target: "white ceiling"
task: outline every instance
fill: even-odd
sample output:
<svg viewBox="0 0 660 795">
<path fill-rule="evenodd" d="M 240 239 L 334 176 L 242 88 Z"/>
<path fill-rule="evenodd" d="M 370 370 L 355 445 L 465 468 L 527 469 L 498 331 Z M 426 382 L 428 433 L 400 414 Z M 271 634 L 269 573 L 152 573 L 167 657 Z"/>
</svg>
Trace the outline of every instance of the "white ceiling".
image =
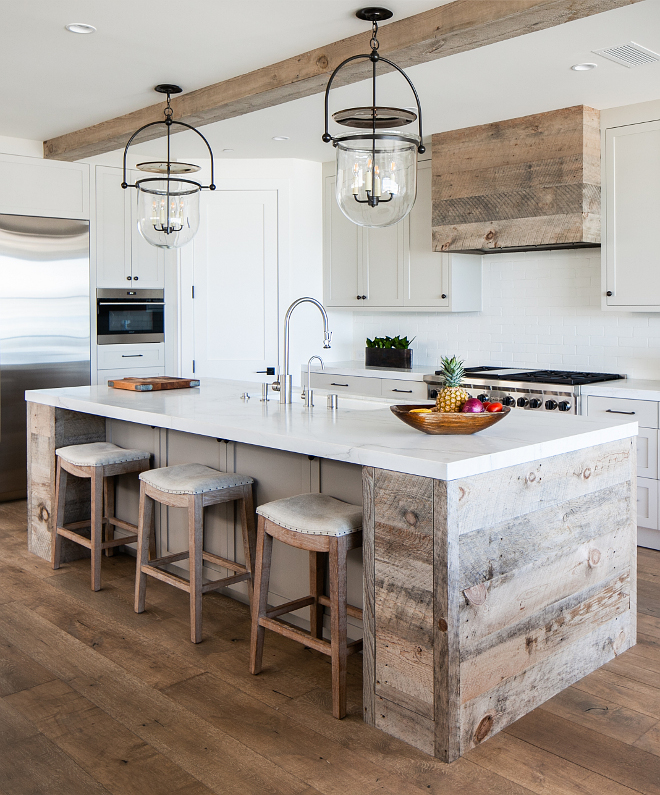
<svg viewBox="0 0 660 795">
<path fill-rule="evenodd" d="M 248 4 L 218 0 L 161 0 L 155 5 L 147 0 L 116 0 L 102 5 L 98 0 L 31 0 L 3 10 L 0 51 L 15 78 L 0 85 L 0 135 L 44 139 L 154 103 L 151 88 L 157 82 L 176 81 L 189 90 L 239 74 L 364 30 L 364 24 L 352 16 L 360 0 L 253 0 Z M 600 109 L 660 98 L 660 63 L 629 69 L 594 55 L 592 50 L 633 41 L 660 53 L 660 0 L 647 1 L 407 69 L 419 92 L 424 112 L 425 134 L 479 124 L 582 103 Z M 331 146 L 322 144 L 323 96 L 318 95 L 200 128 L 209 139 L 217 158 L 292 157 L 324 161 L 335 157 Z M 382 104 L 413 105 L 412 97 L 400 76 L 386 74 L 378 81 Z M 332 89 L 332 110 L 369 103 L 366 83 Z M 191 133 L 176 135 L 173 155 L 184 158 L 204 156 L 204 145 Z M 388 0 L 398 19 L 442 4 L 441 0 Z M 62 25 L 73 21 L 95 24 L 99 32 L 88 36 L 73 36 Z M 575 73 L 569 66 L 586 61 L 598 62 L 597 70 Z M 136 153 L 158 154 L 157 141 L 135 147 Z M 244 21 L 240 10 L 248 5 L 250 18 Z M 274 135 L 290 136 L 288 141 L 273 142 Z M 42 54 L 35 60 L 35 47 Z"/>
</svg>

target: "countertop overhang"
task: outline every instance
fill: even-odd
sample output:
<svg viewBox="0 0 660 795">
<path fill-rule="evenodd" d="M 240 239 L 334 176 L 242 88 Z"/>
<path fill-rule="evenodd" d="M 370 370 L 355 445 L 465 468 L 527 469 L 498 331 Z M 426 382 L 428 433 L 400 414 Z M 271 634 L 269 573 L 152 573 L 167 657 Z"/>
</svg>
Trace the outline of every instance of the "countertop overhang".
<svg viewBox="0 0 660 795">
<path fill-rule="evenodd" d="M 507 419 L 475 435 L 459 436 L 429 436 L 411 429 L 394 416 L 385 401 L 340 397 L 338 410 L 327 410 L 324 396 L 317 395 L 317 406 L 306 410 L 297 392 L 293 404 L 283 406 L 276 400 L 261 402 L 259 384 L 215 379 L 203 379 L 200 388 L 139 393 L 113 389 L 101 385 L 26 391 L 26 401 L 114 419 L 264 447 L 444 480 L 454 480 L 554 456 L 638 435 L 638 423 L 619 419 L 603 421 L 584 417 L 512 412 Z M 240 398 L 245 391 L 252 395 L 248 401 Z"/>
</svg>

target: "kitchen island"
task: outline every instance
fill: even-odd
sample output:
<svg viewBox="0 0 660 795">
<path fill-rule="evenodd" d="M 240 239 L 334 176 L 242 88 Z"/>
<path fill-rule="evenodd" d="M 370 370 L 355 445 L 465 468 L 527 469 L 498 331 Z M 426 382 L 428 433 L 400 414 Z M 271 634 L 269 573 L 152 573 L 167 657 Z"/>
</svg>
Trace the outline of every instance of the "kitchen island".
<svg viewBox="0 0 660 795">
<path fill-rule="evenodd" d="M 207 380 L 197 389 L 137 394 L 95 386 L 27 392 L 29 431 L 29 548 L 48 560 L 54 509 L 54 449 L 68 444 L 104 440 L 152 451 L 155 467 L 193 461 L 255 477 L 257 504 L 301 492 L 320 492 L 363 505 L 363 569 L 357 555 L 349 566 L 349 601 L 357 605 L 364 594 L 364 717 L 367 722 L 445 761 L 450 762 L 635 643 L 635 450 L 636 422 L 567 416 L 562 419 L 514 411 L 505 420 L 475 436 L 425 436 L 398 421 L 383 402 L 341 399 L 338 409 L 330 412 L 317 394 L 317 407 L 306 410 L 297 396 L 293 405 L 240 397 L 256 385 Z M 280 548 L 274 554 L 271 603 L 276 604 L 306 593 L 307 556 Z M 240 553 L 233 516 L 220 506 L 208 516 L 206 547 L 225 557 Z M 185 541 L 184 524 L 164 508 L 159 517 L 160 554 L 179 551 Z M 119 517 L 135 520 L 137 491 L 133 482 L 119 485 Z M 89 506 L 83 489 L 73 498 L 65 521 L 82 519 Z"/>
</svg>

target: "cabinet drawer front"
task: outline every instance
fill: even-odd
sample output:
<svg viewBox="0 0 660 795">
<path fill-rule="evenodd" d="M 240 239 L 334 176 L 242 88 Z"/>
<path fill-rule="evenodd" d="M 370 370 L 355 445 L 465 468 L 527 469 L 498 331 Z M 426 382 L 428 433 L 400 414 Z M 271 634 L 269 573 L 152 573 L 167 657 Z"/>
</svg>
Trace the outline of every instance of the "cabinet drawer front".
<svg viewBox="0 0 660 795">
<path fill-rule="evenodd" d="M 164 346 L 159 343 L 148 345 L 110 345 L 98 347 L 98 370 L 114 369 L 162 367 L 164 366 Z"/>
<path fill-rule="evenodd" d="M 658 475 L 658 430 L 649 428 L 644 428 L 640 427 L 637 439 L 637 475 L 641 477 L 657 479 Z"/>
<path fill-rule="evenodd" d="M 402 400 L 427 401 L 427 385 L 423 382 L 417 382 L 405 380 L 389 379 L 381 379 L 382 396 L 391 399 Z"/>
<path fill-rule="evenodd" d="M 653 428 L 658 428 L 658 403 L 653 401 L 619 398 L 587 396 L 587 414 L 591 417 L 619 417 L 623 419 L 627 417 L 639 423 L 640 427 Z"/>
<path fill-rule="evenodd" d="M 658 529 L 658 481 L 645 478 L 637 478 L 637 526 L 652 529 Z"/>
<path fill-rule="evenodd" d="M 355 394 L 380 397 L 381 393 L 381 379 L 355 376 L 331 375 L 317 372 L 311 374 L 310 380 L 312 389 L 321 389 L 340 394 Z"/>
</svg>

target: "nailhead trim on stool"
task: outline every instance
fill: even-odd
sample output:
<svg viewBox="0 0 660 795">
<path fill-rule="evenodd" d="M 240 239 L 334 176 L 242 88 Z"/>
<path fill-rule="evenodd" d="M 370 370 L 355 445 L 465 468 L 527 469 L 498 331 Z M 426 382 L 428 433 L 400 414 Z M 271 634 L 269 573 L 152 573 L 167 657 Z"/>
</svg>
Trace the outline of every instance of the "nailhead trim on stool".
<svg viewBox="0 0 660 795">
<path fill-rule="evenodd" d="M 254 481 L 251 477 L 230 473 L 224 473 L 199 464 L 185 464 L 151 470 L 140 475 L 140 509 L 138 525 L 138 559 L 135 590 L 135 612 L 142 613 L 145 609 L 147 576 L 151 576 L 187 592 L 190 600 L 191 641 L 197 644 L 202 640 L 202 594 L 247 580 L 249 598 L 252 603 L 252 581 L 255 544 L 254 515 L 252 491 Z M 203 507 L 237 500 L 240 513 L 244 547 L 245 565 L 212 554 L 203 550 Z M 151 560 L 147 560 L 147 546 L 153 532 L 154 501 L 168 506 L 186 508 L 188 512 L 189 542 L 187 551 L 167 555 Z M 205 583 L 202 580 L 203 561 L 212 562 L 233 572 L 231 576 Z M 189 559 L 190 580 L 160 568 L 163 565 Z"/>
<path fill-rule="evenodd" d="M 346 713 L 346 690 L 347 656 L 362 649 L 362 640 L 347 643 L 347 615 L 362 619 L 362 609 L 347 605 L 347 552 L 362 545 L 362 508 L 320 494 L 305 494 L 264 504 L 257 509 L 258 525 L 250 656 L 250 672 L 255 675 L 261 672 L 265 629 L 269 629 L 330 656 L 332 663 L 332 700 L 334 717 L 343 718 Z M 309 551 L 310 595 L 271 608 L 267 605 L 273 538 L 290 546 Z M 282 615 L 310 606 L 310 633 L 278 619 Z M 323 607 L 330 607 L 331 641 L 323 640 Z M 330 597 L 324 596 L 325 553 L 329 558 Z"/>
<path fill-rule="evenodd" d="M 149 468 L 151 454 L 147 451 L 121 448 L 111 443 L 95 442 L 90 444 L 73 445 L 57 449 L 56 490 L 56 520 L 53 527 L 51 558 L 53 568 L 58 569 L 61 562 L 61 538 L 64 537 L 91 550 L 91 589 L 97 592 L 101 586 L 101 558 L 103 549 L 110 556 L 116 546 L 132 543 L 137 540 L 137 525 L 115 518 L 115 476 L 132 473 L 139 473 Z M 91 520 L 64 524 L 67 480 L 69 475 L 91 480 Z M 130 535 L 114 539 L 114 527 L 127 531 Z M 90 539 L 75 531 L 90 526 Z M 107 538 L 103 541 L 103 527 Z"/>
</svg>

